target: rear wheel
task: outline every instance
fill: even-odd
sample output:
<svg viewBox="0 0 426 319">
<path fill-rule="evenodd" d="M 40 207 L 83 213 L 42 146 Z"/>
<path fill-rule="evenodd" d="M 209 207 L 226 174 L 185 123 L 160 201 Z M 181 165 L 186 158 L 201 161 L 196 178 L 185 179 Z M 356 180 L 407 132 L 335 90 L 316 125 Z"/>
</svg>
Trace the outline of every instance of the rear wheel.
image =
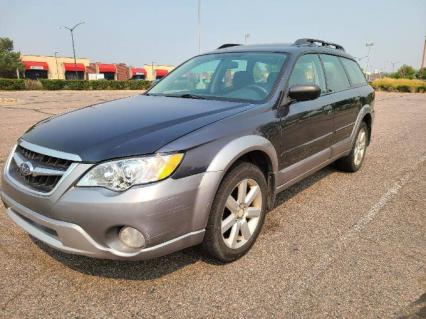
<svg viewBox="0 0 426 319">
<path fill-rule="evenodd" d="M 265 177 L 261 170 L 256 166 L 250 163 L 242 162 L 234 167 L 226 176 L 222 182 L 216 195 L 213 204 L 207 227 L 203 245 L 204 250 L 211 256 L 223 262 L 228 262 L 236 260 L 248 252 L 258 236 L 264 221 L 265 215 L 267 196 L 267 185 Z"/>
<path fill-rule="evenodd" d="M 358 130 L 355 142 L 349 155 L 342 158 L 336 161 L 336 167 L 341 170 L 349 172 L 354 172 L 358 171 L 361 167 L 364 160 L 368 143 L 368 128 L 365 122 L 362 122 Z"/>
</svg>

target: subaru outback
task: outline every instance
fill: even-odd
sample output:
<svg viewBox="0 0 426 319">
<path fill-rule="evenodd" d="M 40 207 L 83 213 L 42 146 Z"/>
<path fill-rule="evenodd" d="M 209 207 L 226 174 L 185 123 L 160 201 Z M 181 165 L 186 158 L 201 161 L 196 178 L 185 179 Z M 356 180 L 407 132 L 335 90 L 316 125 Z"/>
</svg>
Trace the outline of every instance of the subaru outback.
<svg viewBox="0 0 426 319">
<path fill-rule="evenodd" d="M 100 258 L 141 260 L 164 255 L 200 244 L 207 253 L 223 262 L 233 261 L 247 253 L 260 233 L 267 211 L 273 208 L 275 195 L 331 163 L 345 171 L 354 172 L 360 169 L 370 142 L 374 110 L 374 91 L 368 84 L 357 62 L 339 45 L 315 39 L 301 39 L 291 44 L 255 45 L 226 44 L 211 52 L 199 55 L 185 62 L 142 95 L 91 106 L 44 120 L 34 125 L 18 140 L 5 165 L 2 181 L 1 197 L 10 218 L 33 237 L 61 251 Z"/>
</svg>

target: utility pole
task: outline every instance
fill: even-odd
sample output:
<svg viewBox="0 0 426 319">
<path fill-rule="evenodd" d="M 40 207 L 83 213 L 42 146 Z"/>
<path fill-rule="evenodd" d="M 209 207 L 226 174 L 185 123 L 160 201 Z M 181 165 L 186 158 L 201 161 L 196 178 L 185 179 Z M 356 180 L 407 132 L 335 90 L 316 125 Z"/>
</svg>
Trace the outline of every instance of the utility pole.
<svg viewBox="0 0 426 319">
<path fill-rule="evenodd" d="M 422 58 L 421 67 L 420 69 L 424 69 L 422 68 L 426 67 L 426 37 L 425 35 L 424 45 Z"/>
<path fill-rule="evenodd" d="M 250 37 L 250 33 L 246 33 L 244 36 L 244 43 L 247 44 L 248 42 L 248 38 Z"/>
<path fill-rule="evenodd" d="M 395 66 L 400 63 L 396 61 L 397 62 L 391 62 L 393 61 L 389 62 L 392 64 L 392 73 L 396 72 L 395 71 Z"/>
<path fill-rule="evenodd" d="M 57 53 L 59 52 L 55 51 L 54 54 L 56 65 L 56 71 L 57 79 L 59 79 L 59 70 L 57 58 Z"/>
<path fill-rule="evenodd" d="M 74 61 L 75 79 L 78 79 L 77 68 L 76 63 L 77 65 L 76 60 L 75 48 L 73 32 L 79 25 L 86 23 L 85 22 L 81 22 L 79 23 L 78 23 L 71 28 L 66 26 L 62 26 L 62 28 L 64 28 L 70 31 L 72 43 L 73 53 Z"/>
<path fill-rule="evenodd" d="M 374 43 L 372 42 L 368 43 L 367 41 L 366 46 L 368 48 L 368 52 L 366 56 L 367 57 L 366 64 L 366 73 L 368 73 L 369 64 L 370 60 L 370 56 L 371 50 L 374 45 Z"/>
<path fill-rule="evenodd" d="M 198 52 L 201 53 L 201 0 L 198 0 Z"/>
</svg>

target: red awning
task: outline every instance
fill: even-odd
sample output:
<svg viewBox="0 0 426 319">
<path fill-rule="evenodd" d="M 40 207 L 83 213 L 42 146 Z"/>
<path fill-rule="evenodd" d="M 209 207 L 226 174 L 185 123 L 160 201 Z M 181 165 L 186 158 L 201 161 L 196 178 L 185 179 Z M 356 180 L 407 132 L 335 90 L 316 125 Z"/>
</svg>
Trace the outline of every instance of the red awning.
<svg viewBox="0 0 426 319">
<path fill-rule="evenodd" d="M 26 70 L 48 70 L 48 65 L 46 62 L 28 61 L 22 61 L 22 62 L 24 65 Z"/>
<path fill-rule="evenodd" d="M 70 71 L 85 72 L 85 68 L 84 64 L 80 63 L 75 63 L 77 64 L 71 63 L 64 63 L 65 72 L 66 71 Z"/>
<path fill-rule="evenodd" d="M 157 69 L 155 70 L 156 72 L 156 76 L 165 76 L 170 72 L 167 70 L 161 69 Z"/>
<path fill-rule="evenodd" d="M 116 73 L 116 65 L 114 64 L 99 64 L 99 73 Z"/>
<path fill-rule="evenodd" d="M 133 76 L 136 75 L 146 75 L 147 72 L 146 71 L 144 68 L 131 68 L 131 72 Z"/>
</svg>

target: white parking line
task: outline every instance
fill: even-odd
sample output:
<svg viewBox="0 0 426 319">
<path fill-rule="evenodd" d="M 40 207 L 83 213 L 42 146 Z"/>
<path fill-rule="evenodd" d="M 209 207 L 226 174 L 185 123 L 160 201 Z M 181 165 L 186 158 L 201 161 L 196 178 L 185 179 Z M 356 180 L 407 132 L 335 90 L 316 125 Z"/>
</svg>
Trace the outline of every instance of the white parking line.
<svg viewBox="0 0 426 319">
<path fill-rule="evenodd" d="M 417 170 L 426 160 L 426 153 L 420 159 L 413 167 L 396 182 L 384 193 L 376 204 L 372 207 L 359 219 L 357 223 L 336 240 L 334 244 L 329 251 L 324 254 L 317 263 L 313 266 L 311 271 L 305 273 L 305 276 L 292 285 L 290 289 L 285 292 L 282 299 L 287 302 L 286 307 L 298 299 L 303 291 L 310 288 L 318 277 L 330 266 L 340 253 L 344 251 L 351 241 L 355 239 L 358 235 L 376 216 L 386 205 L 390 201 L 395 198 L 402 188 L 414 177 Z"/>
</svg>

